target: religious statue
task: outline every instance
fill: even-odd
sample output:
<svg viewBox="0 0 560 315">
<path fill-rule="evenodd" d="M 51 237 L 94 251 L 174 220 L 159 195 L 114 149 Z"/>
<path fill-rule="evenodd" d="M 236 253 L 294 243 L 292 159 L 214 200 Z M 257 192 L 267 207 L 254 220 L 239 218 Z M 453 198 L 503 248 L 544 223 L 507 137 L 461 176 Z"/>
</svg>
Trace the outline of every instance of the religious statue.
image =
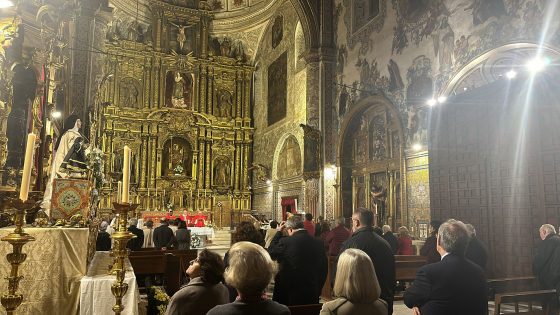
<svg viewBox="0 0 560 315">
<path fill-rule="evenodd" d="M 385 221 L 386 217 L 386 198 L 387 196 L 385 188 L 382 185 L 374 184 L 373 183 L 371 191 L 371 203 L 375 214 L 377 215 L 378 225 L 382 225 L 386 223 Z"/>
<path fill-rule="evenodd" d="M 178 28 L 177 39 L 177 40 L 179 47 L 179 53 L 183 53 L 186 45 L 186 42 L 187 38 L 185 29 L 189 26 L 187 25 L 178 25 L 171 22 L 172 25 Z"/>
<path fill-rule="evenodd" d="M 179 71 L 175 73 L 173 90 L 172 97 L 172 103 L 174 107 L 184 108 L 186 105 L 184 101 L 185 81 Z"/>
<path fill-rule="evenodd" d="M 133 83 L 132 81 L 129 81 L 125 83 L 124 82 L 121 88 L 122 94 L 122 104 L 126 107 L 136 107 L 138 102 L 138 97 L 139 93 L 137 88 Z"/>
<path fill-rule="evenodd" d="M 232 107 L 232 94 L 225 90 L 221 90 L 219 98 L 218 107 L 220 117 L 229 118 L 230 114 L 230 110 Z"/>
<path fill-rule="evenodd" d="M 227 165 L 227 161 L 223 160 L 218 160 L 214 170 L 214 184 L 217 186 L 226 186 L 228 185 L 229 173 L 229 166 Z"/>
<path fill-rule="evenodd" d="M 169 166 L 170 173 L 178 175 L 183 175 L 184 171 L 183 158 L 183 151 L 184 149 L 178 144 L 174 143 L 171 149 L 170 155 L 171 157 L 170 161 Z"/>
<path fill-rule="evenodd" d="M 55 153 L 53 161 L 50 176 L 46 188 L 41 206 L 50 216 L 50 207 L 52 195 L 53 182 L 55 178 L 83 177 L 83 173 L 87 170 L 87 166 L 85 162 L 85 151 L 87 147 L 82 136 L 79 131 L 81 127 L 81 120 L 75 115 L 71 115 L 66 120 L 63 126 L 62 136 L 58 138 L 54 148 Z"/>
</svg>

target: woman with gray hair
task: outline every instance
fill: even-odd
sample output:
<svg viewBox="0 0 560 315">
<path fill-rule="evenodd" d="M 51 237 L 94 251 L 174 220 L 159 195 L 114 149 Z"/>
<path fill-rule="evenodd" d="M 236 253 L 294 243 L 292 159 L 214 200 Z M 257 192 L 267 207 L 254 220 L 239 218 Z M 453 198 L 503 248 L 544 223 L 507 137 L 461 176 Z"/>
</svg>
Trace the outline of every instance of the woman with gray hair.
<svg viewBox="0 0 560 315">
<path fill-rule="evenodd" d="M 274 301 L 267 299 L 265 293 L 266 288 L 275 274 L 277 267 L 266 250 L 262 246 L 249 242 L 243 241 L 234 244 L 229 251 L 229 266 L 226 270 L 224 275 L 226 283 L 235 288 L 238 293 L 238 297 L 235 302 L 223 305 L 219 305 L 210 310 L 206 315 L 242 315 L 264 314 L 273 315 L 289 315 L 290 311 L 287 307 Z"/>
<path fill-rule="evenodd" d="M 358 249 L 346 249 L 340 256 L 337 266 L 337 270 L 334 287 L 334 294 L 337 298 L 324 304 L 323 305 L 320 315 L 327 315 L 331 314 L 344 315 L 350 314 L 355 315 L 388 315 L 387 303 L 380 298 L 381 289 L 378 281 L 372 261 L 366 253 Z"/>
</svg>

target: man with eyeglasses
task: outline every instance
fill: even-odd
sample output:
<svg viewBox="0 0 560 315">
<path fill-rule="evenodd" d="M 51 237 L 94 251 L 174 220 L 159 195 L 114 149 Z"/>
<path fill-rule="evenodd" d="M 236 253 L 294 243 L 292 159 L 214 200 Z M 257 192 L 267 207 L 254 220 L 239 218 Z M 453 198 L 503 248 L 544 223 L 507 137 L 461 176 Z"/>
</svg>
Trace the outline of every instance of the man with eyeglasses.
<svg viewBox="0 0 560 315">
<path fill-rule="evenodd" d="M 327 259 L 325 249 L 322 241 L 310 235 L 305 228 L 301 218 L 294 216 L 287 221 L 280 224 L 279 230 L 274 237 L 268 249 L 272 259 L 278 261 L 279 265 L 279 271 L 275 278 L 275 283 L 273 295 L 273 300 L 284 305 L 296 305 L 315 304 L 319 303 L 319 297 L 327 276 Z M 287 232 L 288 237 L 284 235 L 284 231 Z"/>
<path fill-rule="evenodd" d="M 375 270 L 381 289 L 381 293 L 380 297 L 388 303 L 388 314 L 392 314 L 393 310 L 394 291 L 396 282 L 395 265 L 395 259 L 390 245 L 380 236 L 375 233 L 373 227 L 374 216 L 372 211 L 364 208 L 360 208 L 353 213 L 352 218 L 352 236 L 342 244 L 340 253 L 349 248 L 355 248 L 364 251 L 370 258 L 374 264 Z"/>
</svg>

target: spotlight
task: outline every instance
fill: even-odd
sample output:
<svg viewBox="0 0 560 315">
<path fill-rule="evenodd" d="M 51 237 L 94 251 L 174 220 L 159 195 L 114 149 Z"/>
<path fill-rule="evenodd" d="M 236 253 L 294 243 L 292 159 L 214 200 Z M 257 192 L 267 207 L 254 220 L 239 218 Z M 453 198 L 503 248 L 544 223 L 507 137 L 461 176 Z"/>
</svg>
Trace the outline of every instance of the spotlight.
<svg viewBox="0 0 560 315">
<path fill-rule="evenodd" d="M 439 96 L 437 100 L 439 104 L 442 104 L 446 102 L 447 98 L 446 96 Z"/>
<path fill-rule="evenodd" d="M 269 179 L 267 179 L 266 182 L 267 185 L 271 185 L 272 183 L 273 182 Z"/>
<path fill-rule="evenodd" d="M 413 144 L 412 149 L 415 151 L 420 151 L 422 149 L 422 145 L 418 143 L 414 143 L 416 144 Z"/>
<path fill-rule="evenodd" d="M 466 87 L 464 87 L 463 90 L 466 91 L 469 89 Z"/>
<path fill-rule="evenodd" d="M 430 106 L 435 106 L 437 104 L 437 100 L 435 99 L 431 99 L 427 101 L 426 104 Z"/>
<path fill-rule="evenodd" d="M 53 117 L 51 118 L 57 119 L 61 117 L 62 115 L 63 114 L 59 111 L 53 111 L 51 115 Z"/>
<path fill-rule="evenodd" d="M 13 7 L 14 5 L 14 3 L 12 1 L 8 0 L 0 0 L 0 9 L 5 8 Z"/>
<path fill-rule="evenodd" d="M 535 73 L 542 71 L 549 63 L 550 65 L 550 59 L 541 57 L 537 57 L 532 59 L 527 63 L 527 67 L 530 72 Z"/>
<path fill-rule="evenodd" d="M 511 80 L 512 79 L 513 79 L 517 76 L 517 72 L 513 70 L 511 70 L 509 71 L 505 74 L 507 78 Z"/>
</svg>

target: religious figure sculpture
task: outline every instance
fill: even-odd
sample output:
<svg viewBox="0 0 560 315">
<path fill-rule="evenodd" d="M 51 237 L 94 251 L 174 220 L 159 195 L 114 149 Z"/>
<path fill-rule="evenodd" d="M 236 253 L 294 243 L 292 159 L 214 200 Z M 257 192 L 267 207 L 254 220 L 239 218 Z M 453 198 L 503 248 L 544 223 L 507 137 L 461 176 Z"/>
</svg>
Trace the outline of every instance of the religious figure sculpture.
<svg viewBox="0 0 560 315">
<path fill-rule="evenodd" d="M 382 225 L 386 223 L 385 221 L 386 217 L 386 198 L 387 196 L 385 188 L 382 185 L 374 184 L 373 183 L 371 193 L 371 202 L 373 210 L 377 217 L 378 222 L 377 223 L 378 225 Z"/>
<path fill-rule="evenodd" d="M 218 160 L 218 161 L 215 167 L 214 174 L 214 184 L 217 186 L 227 186 L 228 184 L 229 172 L 229 166 L 228 166 L 226 161 L 224 160 Z"/>
<path fill-rule="evenodd" d="M 87 166 L 85 162 L 85 151 L 87 147 L 82 136 L 79 131 L 81 127 L 81 120 L 75 115 L 71 115 L 66 120 L 64 124 L 62 135 L 57 141 L 54 148 L 55 153 L 49 179 L 46 188 L 41 208 L 45 209 L 46 213 L 50 215 L 50 209 L 52 194 L 53 182 L 55 178 L 83 177 L 83 173 L 87 170 Z"/>
<path fill-rule="evenodd" d="M 184 101 L 185 81 L 179 71 L 175 73 L 173 90 L 172 97 L 172 103 L 174 107 L 183 108 L 187 107 Z"/>
<path fill-rule="evenodd" d="M 218 106 L 219 113 L 220 117 L 229 118 L 230 116 L 230 110 L 232 107 L 232 96 L 228 91 L 224 90 L 222 90 L 220 94 Z"/>
<path fill-rule="evenodd" d="M 179 45 L 179 53 L 183 53 L 184 52 L 184 48 L 186 44 L 187 37 L 186 35 L 186 31 L 185 31 L 188 26 L 189 25 L 178 25 L 171 22 L 172 25 L 178 28 L 177 39 L 177 41 Z"/>
<path fill-rule="evenodd" d="M 139 93 L 137 88 L 133 83 L 132 81 L 127 81 L 129 82 L 124 83 L 124 81 L 121 89 L 122 93 L 122 104 L 126 107 L 136 107 L 138 102 L 138 97 Z"/>
</svg>

